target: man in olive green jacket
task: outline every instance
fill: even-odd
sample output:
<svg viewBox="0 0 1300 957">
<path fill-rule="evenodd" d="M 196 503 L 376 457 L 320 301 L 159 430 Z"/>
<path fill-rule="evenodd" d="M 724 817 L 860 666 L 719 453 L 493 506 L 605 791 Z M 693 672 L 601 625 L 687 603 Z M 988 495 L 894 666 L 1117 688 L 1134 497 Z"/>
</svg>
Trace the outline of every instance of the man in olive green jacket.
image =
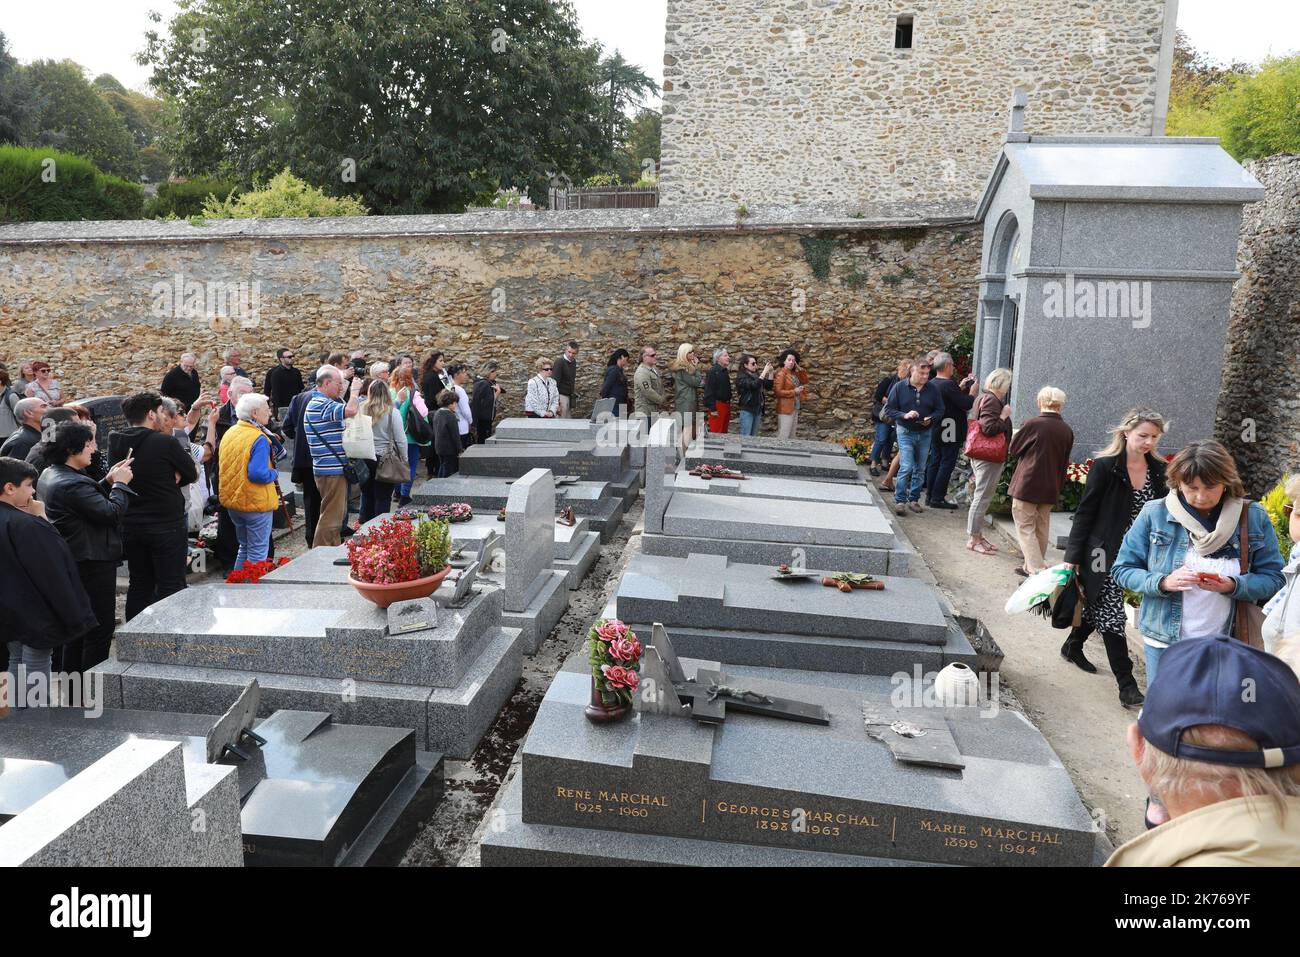
<svg viewBox="0 0 1300 957">
<path fill-rule="evenodd" d="M 665 391 L 660 374 L 657 368 L 657 349 L 651 345 L 642 348 L 641 361 L 634 376 L 634 414 L 653 419 L 666 408 L 667 403 Z"/>
</svg>

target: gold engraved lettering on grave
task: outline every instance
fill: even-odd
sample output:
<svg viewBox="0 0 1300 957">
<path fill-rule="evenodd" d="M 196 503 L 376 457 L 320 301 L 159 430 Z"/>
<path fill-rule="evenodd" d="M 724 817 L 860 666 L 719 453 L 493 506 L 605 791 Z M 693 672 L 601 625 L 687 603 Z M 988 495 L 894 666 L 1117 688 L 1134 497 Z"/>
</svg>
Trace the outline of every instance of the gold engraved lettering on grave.
<svg viewBox="0 0 1300 957">
<path fill-rule="evenodd" d="M 388 676 L 405 668 L 410 664 L 411 653 L 396 649 L 389 651 L 370 651 L 347 644 L 323 643 L 321 647 L 325 656 L 335 658 L 341 667 L 349 671 L 364 675 L 375 675 Z"/>
<path fill-rule="evenodd" d="M 980 837 L 999 841 L 1026 842 L 1031 844 L 1052 845 L 1058 845 L 1062 843 L 1060 833 L 1050 831 L 1019 827 L 1011 825 L 998 826 L 988 825 L 979 826 Z"/>
<path fill-rule="evenodd" d="M 598 799 L 615 804 L 634 805 L 665 808 L 669 806 L 669 801 L 667 795 L 658 795 L 640 792 L 612 791 L 600 790 L 597 795 Z"/>
<path fill-rule="evenodd" d="M 750 819 L 755 830 L 804 834 L 817 837 L 838 838 L 844 836 L 850 829 L 879 827 L 880 823 L 876 815 L 796 807 L 778 807 L 735 803 L 719 800 L 714 803 L 716 813 Z"/>
</svg>

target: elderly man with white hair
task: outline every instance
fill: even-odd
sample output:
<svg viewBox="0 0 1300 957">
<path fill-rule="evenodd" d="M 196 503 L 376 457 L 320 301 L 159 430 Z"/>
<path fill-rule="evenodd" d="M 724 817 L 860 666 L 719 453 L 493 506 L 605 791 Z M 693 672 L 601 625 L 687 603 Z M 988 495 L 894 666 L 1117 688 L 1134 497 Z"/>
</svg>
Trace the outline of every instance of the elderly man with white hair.
<svg viewBox="0 0 1300 957">
<path fill-rule="evenodd" d="M 19 400 L 14 407 L 14 415 L 21 427 L 9 436 L 0 447 L 0 455 L 21 460 L 25 460 L 30 451 L 41 440 L 41 422 L 49 406 L 43 399 L 30 397 Z"/>
<path fill-rule="evenodd" d="M 240 396 L 235 405 L 236 424 L 225 433 L 220 446 L 220 500 L 234 526 L 238 542 L 234 570 L 238 571 L 247 564 L 266 561 L 268 554 L 274 514 L 279 504 L 273 437 L 266 427 L 270 419 L 270 407 L 266 396 L 250 392 Z"/>
<path fill-rule="evenodd" d="M 191 352 L 186 352 L 181 356 L 178 364 L 167 373 L 162 381 L 160 390 L 161 395 L 179 400 L 187 409 L 195 404 L 202 391 L 201 383 L 196 368 L 197 356 Z"/>
<path fill-rule="evenodd" d="M 211 493 L 221 499 L 220 488 L 221 477 L 220 450 L 225 434 L 237 424 L 236 406 L 240 398 L 254 391 L 254 385 L 248 377 L 236 376 L 230 380 L 227 391 L 228 400 L 218 408 L 214 421 L 215 426 L 206 440 L 215 448 L 211 461 Z M 217 536 L 213 546 L 213 552 L 216 559 L 224 568 L 233 569 L 238 555 L 237 530 L 223 504 L 218 510 Z"/>
</svg>

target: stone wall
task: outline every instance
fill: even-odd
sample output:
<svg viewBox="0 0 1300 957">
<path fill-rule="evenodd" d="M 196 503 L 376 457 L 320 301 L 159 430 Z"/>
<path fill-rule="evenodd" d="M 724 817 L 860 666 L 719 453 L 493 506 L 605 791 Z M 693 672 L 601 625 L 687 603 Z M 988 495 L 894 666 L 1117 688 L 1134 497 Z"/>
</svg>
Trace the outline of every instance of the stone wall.
<svg viewBox="0 0 1300 957">
<path fill-rule="evenodd" d="M 1177 0 L 1034 0 L 1013 4 L 987 0 L 680 0 L 668 0 L 663 101 L 662 202 L 800 203 L 827 200 L 977 199 L 996 158 L 1014 87 L 1029 91 L 1029 128 L 1039 134 L 1115 133 L 1144 135 L 1163 130 Z M 914 15 L 914 47 L 908 51 L 893 48 L 897 15 Z"/>
<path fill-rule="evenodd" d="M 1276 156 L 1247 165 L 1247 169 L 1266 187 L 1267 200 L 1246 206 L 1237 266 L 1242 275 L 1234 291 L 1223 375 L 1217 435 L 1235 455 L 1252 498 L 1266 493 L 1283 474 L 1300 471 L 1300 154 Z"/>
<path fill-rule="evenodd" d="M 614 348 L 656 344 L 665 364 L 681 341 L 695 342 L 702 356 L 720 344 L 770 359 L 791 344 L 800 350 L 813 378 L 800 432 L 825 437 L 865 428 L 874 384 L 900 357 L 947 344 L 962 325 L 974 321 L 980 233 L 968 217 L 917 216 L 915 209 L 827 217 L 814 227 L 807 211 L 760 211 L 738 227 L 730 210 L 715 210 L 712 218 L 670 210 L 546 213 L 527 216 L 369 217 L 357 220 L 231 221 L 197 227 L 184 223 L 27 224 L 0 228 L 0 357 L 10 361 L 45 356 L 64 385 L 81 397 L 156 387 L 182 351 L 195 351 L 204 383 L 215 385 L 223 346 L 241 345 L 244 365 L 260 380 L 280 345 L 296 349 L 303 370 L 313 369 L 320 351 L 366 347 L 374 357 L 443 348 L 451 361 L 502 361 L 506 414 L 518 414 L 534 358 L 556 355 L 570 337 L 581 341 L 579 410 L 589 410 L 599 391 L 605 358 Z M 231 318 L 185 312 L 213 289 L 242 284 L 256 296 L 257 314 Z"/>
</svg>

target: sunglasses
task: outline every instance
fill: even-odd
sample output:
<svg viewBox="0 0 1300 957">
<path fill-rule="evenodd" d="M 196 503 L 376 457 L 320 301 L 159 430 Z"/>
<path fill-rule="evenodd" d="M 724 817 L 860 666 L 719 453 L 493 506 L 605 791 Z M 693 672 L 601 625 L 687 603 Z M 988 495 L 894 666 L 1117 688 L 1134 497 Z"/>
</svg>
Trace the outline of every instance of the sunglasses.
<svg viewBox="0 0 1300 957">
<path fill-rule="evenodd" d="M 1283 510 L 1284 513 L 1289 519 L 1292 515 L 1294 507 L 1294 503 L 1284 505 Z"/>
<path fill-rule="evenodd" d="M 541 371 L 552 371 L 552 367 L 543 367 Z"/>
</svg>

